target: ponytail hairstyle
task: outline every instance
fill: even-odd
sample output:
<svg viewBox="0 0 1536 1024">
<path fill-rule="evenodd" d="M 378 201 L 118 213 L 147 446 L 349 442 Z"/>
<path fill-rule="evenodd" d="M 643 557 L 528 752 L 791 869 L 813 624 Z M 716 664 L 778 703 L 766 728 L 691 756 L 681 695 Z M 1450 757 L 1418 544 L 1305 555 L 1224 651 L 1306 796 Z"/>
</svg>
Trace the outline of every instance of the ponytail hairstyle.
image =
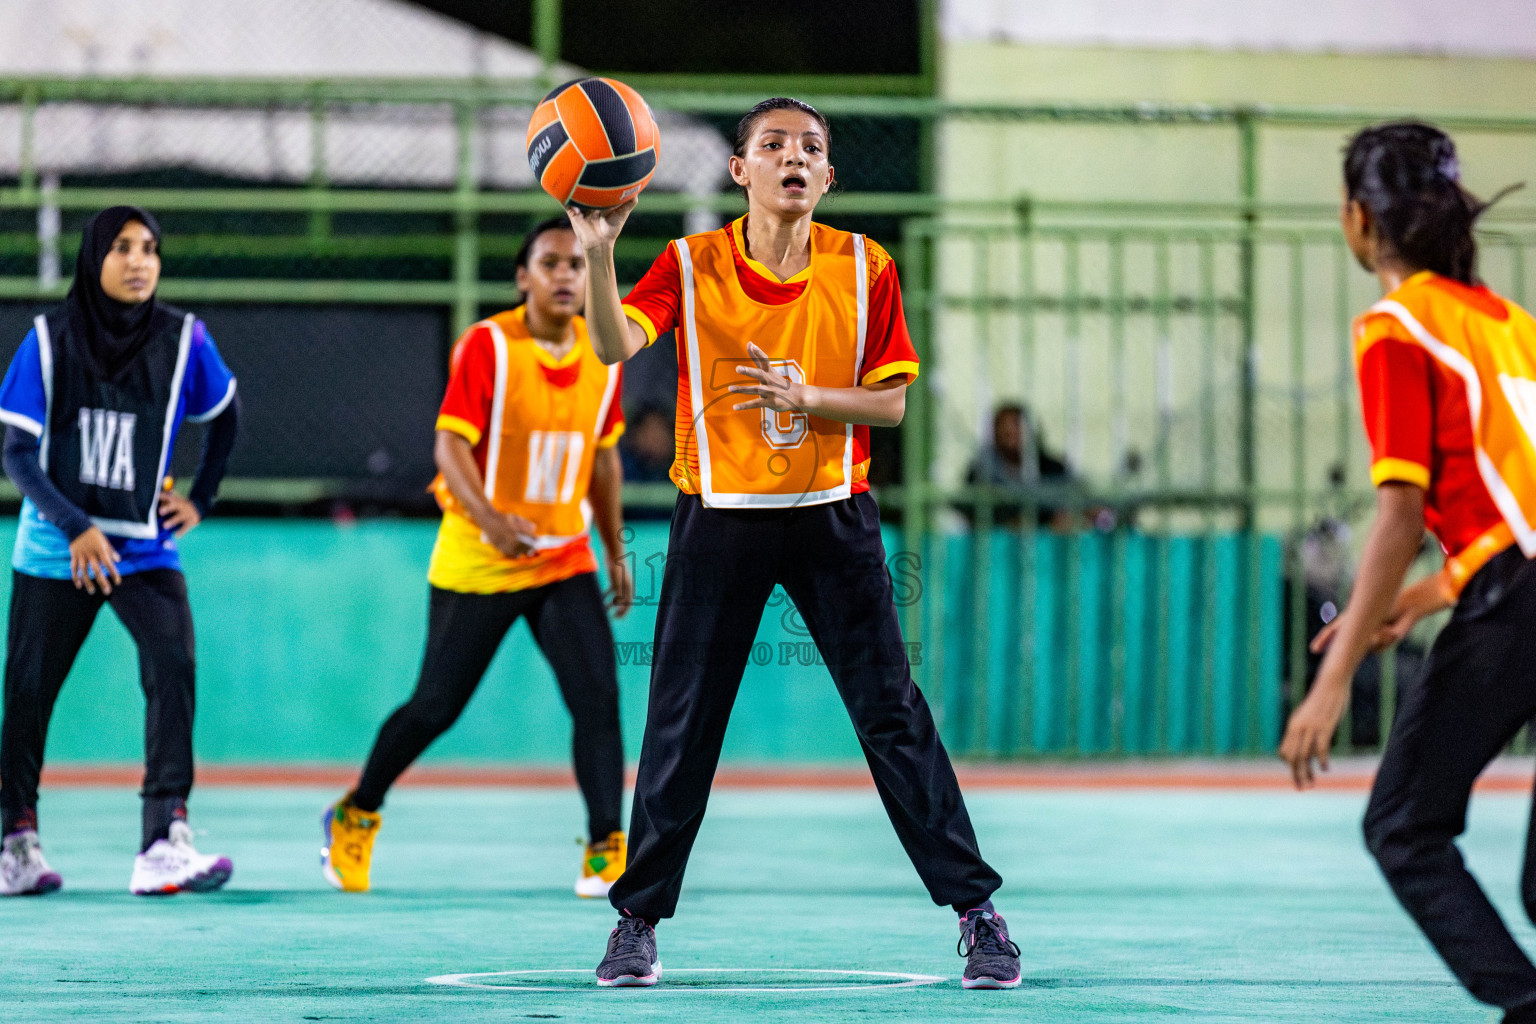
<svg viewBox="0 0 1536 1024">
<path fill-rule="evenodd" d="M 549 231 L 560 230 L 573 231 L 569 218 L 563 215 L 547 219 L 534 225 L 525 236 L 515 258 L 515 269 L 528 269 L 532 250 L 538 238 Z M 527 297 L 520 294 L 517 306 L 526 305 Z"/>
<path fill-rule="evenodd" d="M 1468 285 L 1477 284 L 1474 224 L 1491 203 L 1483 203 L 1461 186 L 1459 161 L 1453 141 L 1445 132 L 1425 123 L 1411 120 L 1385 123 L 1363 129 L 1351 139 L 1343 162 L 1347 198 L 1361 203 L 1370 213 L 1382 242 L 1391 255 L 1414 268 L 1425 269 Z"/>
</svg>

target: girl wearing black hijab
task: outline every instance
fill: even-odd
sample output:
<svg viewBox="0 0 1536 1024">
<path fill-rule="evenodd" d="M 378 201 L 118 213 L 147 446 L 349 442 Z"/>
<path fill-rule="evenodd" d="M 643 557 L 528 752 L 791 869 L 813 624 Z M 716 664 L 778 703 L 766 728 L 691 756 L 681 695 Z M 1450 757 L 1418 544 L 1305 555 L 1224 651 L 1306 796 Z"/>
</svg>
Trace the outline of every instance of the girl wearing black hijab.
<svg viewBox="0 0 1536 1024">
<path fill-rule="evenodd" d="M 201 321 L 154 298 L 160 272 L 160 226 L 146 210 L 120 205 L 97 214 L 85 225 L 72 286 L 62 307 L 36 319 L 0 386 L 0 421 L 6 425 L 3 466 L 24 497 L 15 549 L 0 739 L 0 895 L 53 892 L 63 883 L 42 857 L 37 831 L 37 789 L 48 723 L 61 686 L 102 605 L 109 603 L 138 648 L 146 717 L 142 842 L 129 887 L 141 895 L 217 889 L 233 872 L 228 858 L 199 854 L 192 846 L 185 805 L 193 780 L 191 740 L 195 665 L 192 620 L 175 539 L 197 525 L 212 506 L 238 427 L 234 379 Z M 210 422 L 200 467 L 188 498 L 171 491 L 166 473 L 182 421 Z"/>
</svg>

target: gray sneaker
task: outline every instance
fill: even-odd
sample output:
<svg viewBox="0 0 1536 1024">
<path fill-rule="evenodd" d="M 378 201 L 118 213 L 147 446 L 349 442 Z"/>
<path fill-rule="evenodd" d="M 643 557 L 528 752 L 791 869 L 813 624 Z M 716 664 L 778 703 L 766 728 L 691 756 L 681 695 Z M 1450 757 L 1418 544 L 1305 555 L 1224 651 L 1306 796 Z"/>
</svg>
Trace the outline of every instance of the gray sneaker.
<svg viewBox="0 0 1536 1024">
<path fill-rule="evenodd" d="M 1000 915 L 990 911 L 973 910 L 959 920 L 961 934 L 957 948 L 957 954 L 968 959 L 962 978 L 962 987 L 966 989 L 1005 989 L 1017 987 L 1021 983 L 1020 950 L 1009 938 L 1006 923 Z"/>
<path fill-rule="evenodd" d="M 655 985 L 662 973 L 658 955 L 654 929 L 642 919 L 624 915 L 610 934 L 606 954 L 596 971 L 598 985 L 606 987 L 642 987 Z"/>
</svg>

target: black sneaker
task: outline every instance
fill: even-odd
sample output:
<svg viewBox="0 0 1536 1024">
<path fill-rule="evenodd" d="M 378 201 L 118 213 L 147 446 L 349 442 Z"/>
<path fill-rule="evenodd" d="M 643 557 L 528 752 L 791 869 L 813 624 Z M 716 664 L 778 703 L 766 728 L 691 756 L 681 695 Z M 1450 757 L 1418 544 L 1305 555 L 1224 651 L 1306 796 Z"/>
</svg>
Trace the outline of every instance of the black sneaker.
<svg viewBox="0 0 1536 1024">
<path fill-rule="evenodd" d="M 653 986 L 661 976 L 661 967 L 658 956 L 654 929 L 642 919 L 626 916 L 620 918 L 609 939 L 606 954 L 596 971 L 598 985 L 606 987 Z"/>
<path fill-rule="evenodd" d="M 966 989 L 1003 989 L 1016 987 L 1021 983 L 1020 950 L 1009 938 L 1006 923 L 1002 917 L 993 912 L 973 910 L 959 920 L 961 935 L 956 952 L 968 960 L 962 979 L 962 987 Z"/>
</svg>

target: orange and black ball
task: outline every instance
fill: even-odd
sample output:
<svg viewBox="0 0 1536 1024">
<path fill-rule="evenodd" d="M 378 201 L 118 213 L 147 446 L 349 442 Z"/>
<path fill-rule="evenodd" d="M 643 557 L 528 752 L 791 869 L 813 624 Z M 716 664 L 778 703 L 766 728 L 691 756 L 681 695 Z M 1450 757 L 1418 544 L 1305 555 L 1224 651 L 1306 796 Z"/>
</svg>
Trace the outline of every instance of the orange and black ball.
<svg viewBox="0 0 1536 1024">
<path fill-rule="evenodd" d="M 617 206 L 639 194 L 654 176 L 659 152 L 659 133 L 652 112 L 639 93 L 621 82 L 609 78 L 589 77 L 562 85 L 545 96 L 534 111 L 527 134 L 527 156 L 538 184 L 559 202 L 597 208 Z"/>
</svg>

